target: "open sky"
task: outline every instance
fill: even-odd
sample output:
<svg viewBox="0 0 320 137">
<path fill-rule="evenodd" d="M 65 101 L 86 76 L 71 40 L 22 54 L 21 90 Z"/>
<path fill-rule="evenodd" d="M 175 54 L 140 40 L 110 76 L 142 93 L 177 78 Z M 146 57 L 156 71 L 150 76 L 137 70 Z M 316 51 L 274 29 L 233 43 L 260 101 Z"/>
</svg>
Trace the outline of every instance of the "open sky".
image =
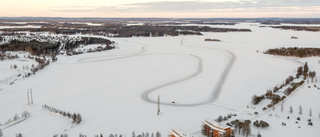
<svg viewBox="0 0 320 137">
<path fill-rule="evenodd" d="M 0 13 L 0 17 L 22 17 L 26 16 L 33 17 L 159 17 L 182 18 L 192 18 L 196 17 L 199 18 L 238 17 L 242 18 L 261 17 L 290 17 L 305 18 L 309 17 L 316 18 L 320 18 L 320 0 L 1 0 Z"/>
</svg>

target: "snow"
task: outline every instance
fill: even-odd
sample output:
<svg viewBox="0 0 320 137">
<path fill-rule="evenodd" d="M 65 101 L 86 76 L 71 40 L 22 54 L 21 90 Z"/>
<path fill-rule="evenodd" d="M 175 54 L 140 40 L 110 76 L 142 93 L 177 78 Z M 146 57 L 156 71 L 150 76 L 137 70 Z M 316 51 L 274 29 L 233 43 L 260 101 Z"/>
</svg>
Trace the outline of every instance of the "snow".
<svg viewBox="0 0 320 137">
<path fill-rule="evenodd" d="M 41 28 L 41 26 L 25 25 L 27 26 L 0 26 L 0 29 L 6 29 L 19 28 Z"/>
<path fill-rule="evenodd" d="M 52 64 L 31 77 L 17 80 L 13 85 L 7 85 L 0 90 L 0 108 L 6 111 L 0 111 L 0 119 L 1 123 L 25 110 L 31 112 L 31 117 L 16 125 L 3 130 L 5 137 L 13 136 L 17 133 L 21 133 L 26 137 L 51 137 L 55 134 L 67 133 L 71 136 L 77 136 L 81 133 L 90 136 L 101 133 L 105 136 L 112 134 L 125 134 L 129 137 L 133 131 L 137 134 L 144 132 L 155 133 L 159 130 L 164 137 L 173 127 L 177 127 L 192 135 L 201 136 L 200 128 L 203 120 L 209 118 L 213 119 L 233 113 L 239 114 L 231 120 L 238 119 L 263 120 L 269 123 L 271 127 L 264 129 L 258 129 L 252 126 L 252 134 L 256 135 L 259 131 L 264 136 L 280 137 L 285 136 L 316 136 L 320 134 L 319 130 L 320 120 L 318 116 L 320 111 L 319 104 L 320 91 L 310 83 L 304 85 L 284 100 L 284 112 L 280 112 L 280 104 L 273 110 L 261 111 L 262 106 L 266 106 L 269 100 L 264 101 L 256 107 L 250 107 L 251 96 L 264 94 L 267 90 L 281 83 L 290 75 L 294 75 L 298 66 L 302 65 L 308 60 L 310 70 L 318 72 L 320 66 L 318 57 L 300 59 L 266 55 L 261 53 L 269 48 L 282 47 L 320 47 L 320 33 L 316 32 L 293 31 L 268 28 L 259 28 L 256 24 L 242 23 L 231 27 L 238 28 L 249 28 L 253 32 L 211 33 L 206 33 L 202 36 L 155 37 L 109 38 L 117 43 L 117 49 L 95 53 L 91 53 L 74 56 L 58 56 L 58 61 Z M 83 120 L 79 125 L 72 125 L 71 120 L 41 109 L 44 104 L 74 113 L 80 113 Z M 1 65 L 0 77 L 8 77 L 6 70 L 14 62 L 4 61 Z M 34 95 L 34 105 L 27 106 L 26 91 L 31 87 Z M 220 76 L 226 77 L 219 93 L 215 93 L 216 83 L 220 81 Z M 232 59 L 232 52 L 236 57 L 230 68 L 229 74 L 223 75 L 224 70 L 228 68 L 228 64 Z M 156 115 L 158 105 L 153 102 L 157 100 L 158 94 L 162 103 L 160 115 Z M 312 119 L 314 126 L 308 126 L 307 121 L 310 107 L 313 112 Z M 205 42 L 205 38 L 221 39 L 221 42 Z M 300 104 L 303 108 L 303 114 L 301 117 L 297 112 Z M 198 103 L 210 99 L 212 94 L 217 96 L 210 102 Z M 292 105 L 295 113 L 290 114 L 287 109 Z M 298 124 L 294 123 L 299 115 L 302 119 Z M 147 97 L 140 96 L 147 91 L 151 91 Z M 290 36 L 296 36 L 300 39 L 292 40 Z M 282 126 L 280 122 L 286 122 L 288 126 Z M 255 111 L 259 112 L 259 116 L 253 115 Z M 289 121 L 286 116 L 290 116 Z M 319 81 L 316 85 L 320 86 Z M 20 65 L 21 61 L 16 63 Z"/>
</svg>

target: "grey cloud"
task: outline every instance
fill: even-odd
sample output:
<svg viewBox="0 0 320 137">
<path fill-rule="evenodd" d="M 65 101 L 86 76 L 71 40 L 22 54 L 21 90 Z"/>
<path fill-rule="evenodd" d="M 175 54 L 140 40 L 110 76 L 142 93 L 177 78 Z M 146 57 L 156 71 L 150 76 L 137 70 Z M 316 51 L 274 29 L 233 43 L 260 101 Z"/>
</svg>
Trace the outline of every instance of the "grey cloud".
<svg viewBox="0 0 320 137">
<path fill-rule="evenodd" d="M 318 7 L 319 10 L 320 3 L 319 0 L 253 0 L 241 0 L 243 1 L 232 2 L 234 1 L 216 2 L 190 1 L 164 1 L 154 2 L 134 3 L 121 5 L 116 7 L 114 6 L 86 7 L 88 8 L 74 7 L 70 7 L 62 9 L 56 9 L 53 11 L 74 12 L 102 12 L 123 13 L 129 13 L 152 12 L 218 12 L 239 11 L 262 12 L 263 10 L 270 11 L 274 11 L 293 10 L 293 7 L 297 7 L 301 10 L 308 10 L 307 6 L 308 7 Z"/>
</svg>

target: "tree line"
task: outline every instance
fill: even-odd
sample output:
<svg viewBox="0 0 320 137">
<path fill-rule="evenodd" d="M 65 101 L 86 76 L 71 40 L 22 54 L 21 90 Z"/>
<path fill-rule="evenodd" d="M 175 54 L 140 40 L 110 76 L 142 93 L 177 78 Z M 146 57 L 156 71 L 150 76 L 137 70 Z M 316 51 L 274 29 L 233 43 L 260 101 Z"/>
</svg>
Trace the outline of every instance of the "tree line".
<svg viewBox="0 0 320 137">
<path fill-rule="evenodd" d="M 43 105 L 42 108 L 45 110 L 47 110 L 54 113 L 59 114 L 70 119 L 72 119 L 73 123 L 78 124 L 82 121 L 82 117 L 79 113 L 75 113 L 73 114 L 69 112 L 63 111 L 59 109 L 52 107 L 51 107 L 47 105 Z"/>
<path fill-rule="evenodd" d="M 199 32 L 251 32 L 251 30 L 249 29 L 222 28 L 214 28 L 206 26 L 168 26 L 154 25 L 148 24 L 140 26 L 139 25 L 135 26 L 128 26 L 124 24 L 106 24 L 103 26 L 90 26 L 83 24 L 75 24 L 65 23 L 63 24 L 49 24 L 47 27 L 46 25 L 40 28 L 16 28 L 2 29 L 2 31 L 7 32 L 19 32 L 23 31 L 36 32 L 50 32 L 56 34 L 62 34 L 71 35 L 80 33 L 83 34 L 88 34 L 101 35 L 113 37 L 131 37 L 136 36 L 147 37 L 151 36 L 155 37 L 159 37 L 169 35 L 169 36 L 188 35 L 203 35 Z"/>
<path fill-rule="evenodd" d="M 265 94 L 259 96 L 257 95 L 253 95 L 252 98 L 251 102 L 254 106 L 255 105 L 259 104 L 262 100 L 266 99 L 270 99 L 271 101 L 271 103 L 266 106 L 269 108 L 270 108 L 274 106 L 276 104 L 283 100 L 299 87 L 303 85 L 306 79 L 309 77 L 313 80 L 316 75 L 316 72 L 314 71 L 309 71 L 308 63 L 306 61 L 304 65 L 297 68 L 297 71 L 295 77 L 294 76 L 290 76 L 284 80 L 284 82 L 278 86 L 279 85 L 274 86 L 273 89 L 268 89 Z M 287 86 L 287 88 L 283 90 L 283 93 L 286 95 L 281 97 L 280 95 L 276 94 L 278 91 Z M 299 82 L 294 82 L 294 80 L 299 78 L 303 75 L 303 79 Z M 265 110 L 268 108 L 264 107 L 263 110 Z"/>
<path fill-rule="evenodd" d="M 269 49 L 263 53 L 267 54 L 283 56 L 287 56 L 298 57 L 302 58 L 305 57 L 320 56 L 320 48 L 310 48 L 294 47 L 289 47 L 287 48 L 283 47 L 281 48 Z"/>
</svg>

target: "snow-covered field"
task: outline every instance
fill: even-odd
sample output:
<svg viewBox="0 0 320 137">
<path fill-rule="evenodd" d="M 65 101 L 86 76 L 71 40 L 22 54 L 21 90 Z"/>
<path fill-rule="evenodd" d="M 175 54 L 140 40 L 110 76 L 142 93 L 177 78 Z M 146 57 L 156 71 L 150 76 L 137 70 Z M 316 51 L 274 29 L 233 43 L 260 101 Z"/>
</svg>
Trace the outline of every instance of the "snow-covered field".
<svg viewBox="0 0 320 137">
<path fill-rule="evenodd" d="M 31 77 L 17 80 L 13 85 L 7 85 L 0 81 L 0 123 L 4 124 L 8 119 L 26 110 L 30 112 L 32 116 L 24 121 L 7 128 L 0 126 L 3 131 L 5 137 L 11 137 L 18 133 L 22 133 L 24 137 L 51 137 L 56 134 L 67 133 L 71 137 L 77 136 L 81 133 L 90 136 L 102 133 L 105 137 L 111 134 L 124 134 L 130 137 L 133 130 L 137 135 L 143 132 L 154 132 L 160 131 L 162 136 L 166 136 L 171 128 L 179 128 L 195 136 L 202 136 L 200 132 L 201 121 L 207 118 L 215 119 L 221 115 L 224 116 L 231 113 L 239 114 L 235 119 L 265 120 L 271 125 L 267 129 L 258 129 L 252 126 L 252 135 L 257 135 L 258 131 L 265 137 L 281 137 L 285 136 L 296 137 L 300 136 L 317 137 L 320 133 L 320 120 L 318 116 L 320 112 L 320 90 L 314 88 L 314 84 L 320 86 L 320 82 L 316 83 L 307 83 L 292 94 L 284 102 L 284 111 L 280 112 L 280 105 L 273 110 L 261 111 L 261 107 L 266 105 L 267 99 L 254 108 L 247 108 L 251 103 L 251 96 L 264 94 L 269 89 L 282 82 L 290 75 L 295 75 L 297 67 L 308 61 L 310 69 L 320 75 L 318 57 L 301 59 L 271 56 L 261 53 L 269 48 L 282 47 L 320 47 L 320 32 L 291 31 L 268 28 L 258 28 L 259 24 L 242 23 L 231 27 L 240 28 L 249 28 L 253 32 L 215 33 L 206 33 L 202 36 L 156 37 L 109 38 L 117 43 L 117 49 L 102 52 L 85 54 L 74 56 L 58 56 L 58 61 L 52 64 Z M 71 120 L 42 109 L 44 104 L 74 113 L 81 113 L 83 121 L 78 125 L 73 125 Z M 4 79 L 10 76 L 7 72 L 12 62 L 6 61 L 0 65 L 0 78 Z M 30 106 L 27 105 L 27 91 L 31 87 L 33 92 L 34 104 Z M 156 115 L 157 111 L 156 101 L 159 95 L 162 104 L 160 115 Z M 310 107 L 313 113 L 312 120 L 314 126 L 308 126 L 309 112 Z M 221 42 L 204 42 L 205 38 L 221 39 Z M 303 115 L 297 114 L 299 105 L 303 106 Z M 295 113 L 287 112 L 292 104 Z M 294 123 L 299 115 L 301 120 L 298 124 Z M 288 126 L 282 126 L 281 122 L 286 122 Z M 259 112 L 259 116 L 253 115 L 255 111 Z M 292 35 L 300 39 L 290 39 Z"/>
</svg>

